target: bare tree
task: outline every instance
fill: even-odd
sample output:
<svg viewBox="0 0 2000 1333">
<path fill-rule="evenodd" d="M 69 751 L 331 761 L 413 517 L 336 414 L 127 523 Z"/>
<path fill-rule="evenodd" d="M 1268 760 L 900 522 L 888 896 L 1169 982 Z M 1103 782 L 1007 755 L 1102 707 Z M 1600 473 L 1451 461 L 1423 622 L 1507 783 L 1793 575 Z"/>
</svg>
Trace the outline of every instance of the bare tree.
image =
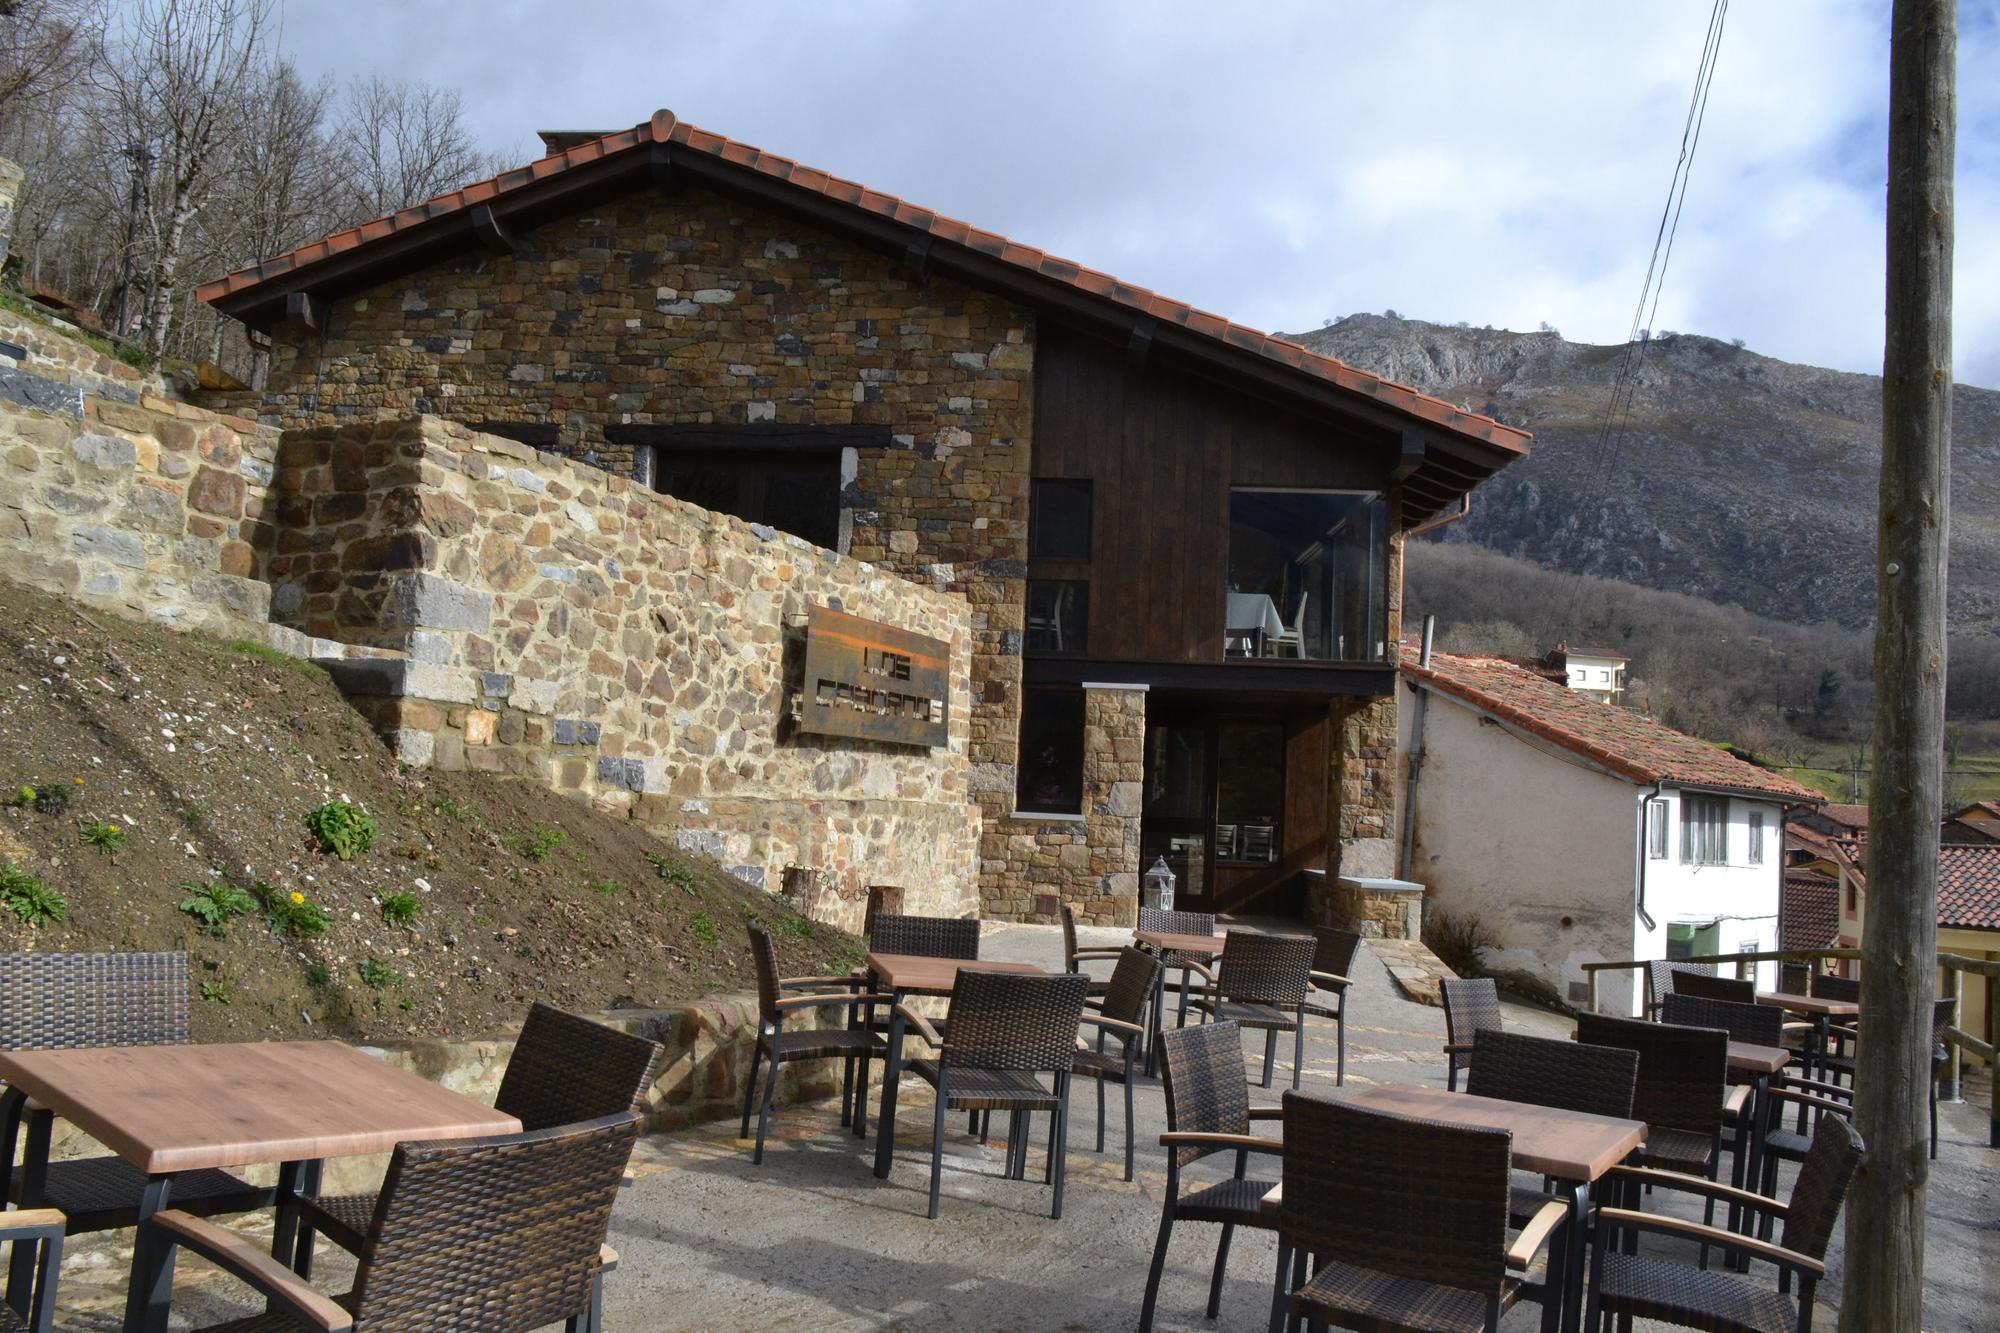
<svg viewBox="0 0 2000 1333">
<path fill-rule="evenodd" d="M 115 31 L 102 56 L 103 110 L 114 145 L 137 158 L 146 183 L 142 198 L 149 253 L 143 280 L 147 295 L 144 331 L 146 346 L 156 354 L 164 350 L 173 318 L 185 249 L 197 217 L 209 201 L 232 143 L 244 128 L 245 90 L 263 57 L 271 0 L 141 0 Z"/>
<path fill-rule="evenodd" d="M 70 84 L 91 56 L 96 33 L 101 24 L 98 0 L 0 0 L 0 124 L 11 122 L 32 109 L 42 99 Z"/>
<path fill-rule="evenodd" d="M 421 202 L 498 171 L 502 166 L 477 147 L 466 125 L 462 98 L 457 91 L 386 79 L 375 75 L 354 81 L 348 88 L 342 121 L 335 139 L 347 157 L 356 220 L 385 215 Z"/>
</svg>

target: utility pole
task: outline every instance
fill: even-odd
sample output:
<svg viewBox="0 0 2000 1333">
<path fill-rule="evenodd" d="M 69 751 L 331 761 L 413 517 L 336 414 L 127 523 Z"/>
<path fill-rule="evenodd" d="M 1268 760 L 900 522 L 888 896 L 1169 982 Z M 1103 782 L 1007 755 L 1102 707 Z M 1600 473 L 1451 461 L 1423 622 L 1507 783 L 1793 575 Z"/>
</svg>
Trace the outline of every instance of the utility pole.
<svg viewBox="0 0 2000 1333">
<path fill-rule="evenodd" d="M 124 242 L 115 333 L 120 340 L 129 337 L 128 324 L 139 216 L 142 199 L 142 187 L 150 173 L 152 154 L 147 146 L 135 141 L 122 151 L 131 163 L 131 175 L 126 233 Z"/>
<path fill-rule="evenodd" d="M 1918 1333 L 1921 1327 L 1928 1162 L 1926 1106 L 1932 1065 L 1932 1003 L 1936 987 L 1936 910 L 1946 674 L 1945 622 L 1952 375 L 1952 269 L 1954 192 L 1956 0 L 1895 0 L 1892 18 L 1886 231 L 1886 304 L 1874 674 L 1876 690 L 1861 1001 L 1866 1036 L 1858 1047 L 1854 1120 L 1869 1149 L 1847 1200 L 1844 1289 L 1839 1320 L 1842 1333 Z"/>
</svg>

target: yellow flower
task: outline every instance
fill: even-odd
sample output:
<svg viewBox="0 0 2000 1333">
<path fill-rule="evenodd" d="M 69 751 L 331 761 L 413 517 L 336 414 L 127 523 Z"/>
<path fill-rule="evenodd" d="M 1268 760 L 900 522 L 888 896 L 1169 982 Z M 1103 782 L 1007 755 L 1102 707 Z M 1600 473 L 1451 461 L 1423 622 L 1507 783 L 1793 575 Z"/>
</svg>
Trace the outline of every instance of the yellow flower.
<svg viewBox="0 0 2000 1333">
<path fill-rule="evenodd" d="M 296 905 L 302 905 L 306 902 L 305 895 L 301 892 L 295 891 L 290 894 L 290 901 Z"/>
<path fill-rule="evenodd" d="M 80 777 L 74 778 L 75 785 L 80 786 L 85 785 L 85 780 Z"/>
</svg>

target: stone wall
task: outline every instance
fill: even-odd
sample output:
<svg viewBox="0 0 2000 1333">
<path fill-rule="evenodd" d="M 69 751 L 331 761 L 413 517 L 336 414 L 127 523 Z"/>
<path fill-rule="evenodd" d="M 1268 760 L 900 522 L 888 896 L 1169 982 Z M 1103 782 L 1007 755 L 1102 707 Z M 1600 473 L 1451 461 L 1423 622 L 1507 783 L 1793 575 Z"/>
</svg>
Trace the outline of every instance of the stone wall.
<svg viewBox="0 0 2000 1333">
<path fill-rule="evenodd" d="M 0 402 L 76 417 L 82 412 L 85 397 L 98 397 L 117 403 L 137 405 L 144 394 L 165 399 L 172 396 L 170 386 L 156 374 L 139 370 L 51 325 L 0 308 L 0 341 L 23 349 L 23 357 L 0 350 Z"/>
<path fill-rule="evenodd" d="M 407 659 L 352 662 L 335 672 L 407 762 L 520 774 L 636 817 L 689 850 L 713 856 L 749 882 L 777 891 L 788 865 L 828 874 L 851 901 L 871 882 L 904 885 L 910 910 L 953 916 L 977 911 L 978 808 L 968 800 L 970 614 L 963 597 L 921 586 L 794 538 L 649 491 L 622 477 L 432 417 L 287 432 L 280 451 L 283 524 L 269 567 L 275 617 L 306 634 L 401 651 Z M 787 710 L 800 644 L 790 626 L 815 602 L 940 639 L 951 646 L 950 744 L 931 749 L 821 739 L 793 732 Z"/>
<path fill-rule="evenodd" d="M 1399 874 L 1400 835 L 1396 815 L 1401 775 L 1397 746 L 1398 704 L 1394 694 L 1337 707 L 1334 716 L 1333 785 L 1336 843 L 1330 869 L 1332 874 L 1392 878 Z M 1402 630 L 1404 535 L 1400 531 L 1401 511 L 1392 504 L 1390 544 L 1385 576 L 1387 583 L 1387 641 L 1397 652 Z"/>
<path fill-rule="evenodd" d="M 887 428 L 889 445 L 858 450 L 856 476 L 841 498 L 851 534 L 848 555 L 963 594 L 971 605 L 972 686 L 967 747 L 973 793 L 990 823 L 1012 810 L 1019 702 L 1034 316 L 1000 298 L 920 275 L 899 261 L 699 189 L 630 196 L 520 234 L 518 254 L 465 256 L 329 305 L 320 334 L 280 330 L 261 412 L 284 425 L 327 425 L 391 414 L 435 413 L 463 423 L 518 422 L 557 426 L 564 450 L 629 476 L 641 460 L 606 435 L 620 425 L 855 425 Z M 995 910 L 1010 898 L 988 877 Z"/>
<path fill-rule="evenodd" d="M 129 387 L 134 383 L 112 375 L 115 397 L 85 396 L 105 386 L 106 366 L 90 362 L 91 350 L 24 321 L 24 328 L 0 330 L 6 338 L 31 329 L 39 334 L 29 370 L 16 369 L 0 389 L 0 558 L 10 580 L 132 617 L 265 641 L 268 589 L 260 577 L 264 555 L 273 541 L 275 433 L 240 418 L 221 417 Z"/>
<path fill-rule="evenodd" d="M 1143 687 L 1086 687 L 1082 817 L 1015 814 L 987 832 L 985 856 L 997 848 L 1004 863 L 988 869 L 985 905 L 989 916 L 1046 922 L 1058 920 L 1061 904 L 1069 903 L 1082 923 L 1129 927 L 1136 922 L 1139 887 L 1140 831 L 1147 690 Z"/>
</svg>

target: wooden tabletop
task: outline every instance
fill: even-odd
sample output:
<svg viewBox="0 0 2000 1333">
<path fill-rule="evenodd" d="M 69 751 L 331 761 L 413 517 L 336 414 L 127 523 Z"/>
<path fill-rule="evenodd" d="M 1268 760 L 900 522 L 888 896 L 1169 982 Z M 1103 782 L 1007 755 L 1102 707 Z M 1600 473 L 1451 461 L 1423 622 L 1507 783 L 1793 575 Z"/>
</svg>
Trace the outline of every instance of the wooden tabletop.
<svg viewBox="0 0 2000 1333">
<path fill-rule="evenodd" d="M 1782 1071 L 1790 1061 L 1794 1053 L 1788 1049 L 1731 1040 L 1728 1044 L 1728 1067 L 1733 1070 L 1752 1073 L 1773 1074 Z"/>
<path fill-rule="evenodd" d="M 958 972 L 962 969 L 1016 973 L 1041 973 L 1045 970 L 1031 963 L 982 960 L 965 960 L 916 955 L 878 953 L 870 951 L 867 964 L 883 987 L 893 992 L 929 994 L 948 994 L 953 990 Z"/>
<path fill-rule="evenodd" d="M 1756 997 L 1758 1003 L 1782 1007 L 1790 1011 L 1815 1017 L 1854 1017 L 1860 1014 L 1859 1002 L 1804 995 L 1759 992 Z"/>
<path fill-rule="evenodd" d="M 1357 1104 L 1402 1115 L 1467 1126 L 1511 1130 L 1514 1168 L 1567 1181 L 1594 1181 L 1645 1141 L 1647 1125 L 1638 1121 L 1482 1097 L 1413 1085 L 1374 1085 L 1349 1099 Z"/>
<path fill-rule="evenodd" d="M 1158 931 L 1135 931 L 1135 938 L 1141 944 L 1150 945 L 1163 952 L 1178 952 L 1210 956 L 1220 955 L 1223 951 L 1225 940 L 1223 936 L 1208 934 L 1188 934 Z"/>
<path fill-rule="evenodd" d="M 317 1041 L 0 1052 L 0 1077 L 148 1174 L 382 1153 L 405 1141 L 468 1138 L 521 1132 L 519 1120 L 340 1042 Z"/>
</svg>

